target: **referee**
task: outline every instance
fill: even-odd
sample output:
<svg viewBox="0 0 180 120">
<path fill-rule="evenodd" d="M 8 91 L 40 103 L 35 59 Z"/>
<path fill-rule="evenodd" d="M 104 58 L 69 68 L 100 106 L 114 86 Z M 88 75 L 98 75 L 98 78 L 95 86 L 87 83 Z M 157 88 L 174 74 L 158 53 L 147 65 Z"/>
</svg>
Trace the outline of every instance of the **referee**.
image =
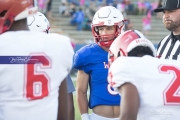
<svg viewBox="0 0 180 120">
<path fill-rule="evenodd" d="M 159 58 L 166 59 L 173 59 L 175 60 L 180 59 L 180 56 L 178 56 L 180 53 L 180 0 L 164 0 L 163 3 L 162 7 L 155 9 L 154 12 L 163 12 L 163 21 L 164 25 L 167 30 L 171 31 L 171 33 L 161 40 L 159 44 L 158 43 L 157 51 L 157 55 Z"/>
</svg>

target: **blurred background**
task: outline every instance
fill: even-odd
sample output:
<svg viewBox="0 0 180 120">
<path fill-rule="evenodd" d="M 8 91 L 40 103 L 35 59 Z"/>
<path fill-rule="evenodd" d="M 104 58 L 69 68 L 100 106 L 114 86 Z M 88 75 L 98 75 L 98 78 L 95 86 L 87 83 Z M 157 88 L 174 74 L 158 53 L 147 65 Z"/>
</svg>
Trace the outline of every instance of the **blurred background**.
<svg viewBox="0 0 180 120">
<path fill-rule="evenodd" d="M 50 32 L 61 34 L 63 34 L 70 37 L 75 51 L 76 51 L 85 45 L 90 44 L 94 42 L 93 37 L 91 31 L 91 23 L 93 16 L 98 9 L 103 6 L 110 5 L 115 7 L 120 11 L 122 12 L 124 16 L 127 20 L 125 24 L 126 24 L 126 30 L 131 29 L 136 29 L 142 32 L 147 38 L 153 42 L 156 47 L 158 43 L 161 39 L 162 39 L 167 35 L 170 33 L 165 29 L 163 25 L 162 18 L 163 13 L 157 13 L 157 14 L 153 12 L 154 9 L 161 6 L 162 4 L 162 0 L 38 0 L 39 6 L 39 11 L 45 14 L 49 21 L 51 27 Z M 75 93 L 74 93 L 75 115 L 75 120 L 80 120 L 80 116 L 76 103 Z M 71 74 L 72 79 L 75 86 L 76 88 L 76 70 L 72 69 Z"/>
</svg>

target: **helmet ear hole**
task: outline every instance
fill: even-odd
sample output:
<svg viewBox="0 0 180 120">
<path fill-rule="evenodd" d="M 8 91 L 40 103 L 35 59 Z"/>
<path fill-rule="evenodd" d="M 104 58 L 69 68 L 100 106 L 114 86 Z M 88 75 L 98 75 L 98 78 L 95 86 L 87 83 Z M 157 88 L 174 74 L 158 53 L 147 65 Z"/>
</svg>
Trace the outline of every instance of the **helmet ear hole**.
<svg viewBox="0 0 180 120">
<path fill-rule="evenodd" d="M 4 24 L 4 26 L 8 26 L 8 28 L 11 24 L 11 21 L 8 19 L 7 19 Z"/>
</svg>

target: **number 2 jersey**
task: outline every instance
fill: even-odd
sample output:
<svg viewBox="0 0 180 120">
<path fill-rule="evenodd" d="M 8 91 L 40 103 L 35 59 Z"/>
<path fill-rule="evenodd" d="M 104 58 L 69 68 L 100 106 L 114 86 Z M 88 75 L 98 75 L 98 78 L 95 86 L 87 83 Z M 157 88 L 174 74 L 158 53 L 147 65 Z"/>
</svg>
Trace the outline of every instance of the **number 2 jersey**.
<svg viewBox="0 0 180 120">
<path fill-rule="evenodd" d="M 171 60 L 161 60 L 153 57 L 147 56 L 143 56 L 145 57 L 120 57 L 115 60 L 112 64 L 109 70 L 109 74 L 108 78 L 111 82 L 115 90 L 119 90 L 117 88 L 126 83 L 131 83 L 136 86 L 137 89 L 139 94 L 140 100 L 140 105 L 138 115 L 138 119 L 136 120 L 180 120 L 180 113 L 179 115 L 180 109 L 180 65 L 179 61 Z"/>
<path fill-rule="evenodd" d="M 86 73 L 89 74 L 90 95 L 89 102 L 89 107 L 92 108 L 98 105 L 108 105 L 112 106 L 117 105 L 117 107 L 120 103 L 120 97 L 117 92 L 116 92 L 111 88 L 109 83 L 107 79 L 108 67 L 108 63 L 107 58 L 108 52 L 105 51 L 95 43 L 93 44 L 84 46 L 84 47 L 77 51 L 74 57 L 74 65 L 73 63 L 74 68 L 79 69 L 77 70 L 82 70 Z"/>
<path fill-rule="evenodd" d="M 0 55 L 1 59 L 0 70 L 0 120 L 57 120 L 58 105 L 59 87 L 64 79 L 70 71 L 72 66 L 73 50 L 69 38 L 67 37 L 56 34 L 47 34 L 39 32 L 21 31 L 16 32 L 7 32 L 0 35 Z M 24 64 L 22 63 L 28 60 L 32 62 L 37 60 L 39 64 Z M 20 56 L 33 56 L 28 58 L 25 57 L 17 57 Z M 8 57 L 10 57 L 5 61 L 2 60 Z M 5 62 L 7 64 L 2 64 Z"/>
</svg>

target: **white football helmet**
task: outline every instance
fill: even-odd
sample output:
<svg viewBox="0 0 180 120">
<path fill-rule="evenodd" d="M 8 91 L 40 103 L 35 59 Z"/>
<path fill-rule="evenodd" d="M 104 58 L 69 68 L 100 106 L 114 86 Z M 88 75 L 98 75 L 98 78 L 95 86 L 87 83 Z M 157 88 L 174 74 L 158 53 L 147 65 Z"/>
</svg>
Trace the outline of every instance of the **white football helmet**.
<svg viewBox="0 0 180 120">
<path fill-rule="evenodd" d="M 137 30 L 129 30 L 127 31 L 126 31 L 117 37 L 112 44 L 109 49 L 108 58 L 109 64 L 110 66 L 112 62 L 120 56 L 128 56 L 128 53 L 133 49 L 139 46 L 145 46 L 150 48 L 152 52 L 154 57 L 156 56 L 156 51 L 154 46 L 152 42 L 145 37 L 142 33 Z"/>
<path fill-rule="evenodd" d="M 119 10 L 112 6 L 104 6 L 106 7 L 101 7 L 95 14 L 93 18 L 91 26 L 92 28 L 92 33 L 94 37 L 95 41 L 98 45 L 103 46 L 109 47 L 113 41 L 116 37 L 123 32 L 124 32 L 124 18 L 122 14 Z M 98 29 L 96 29 L 100 26 L 115 26 L 116 28 L 115 34 L 105 35 L 99 35 Z M 105 41 L 104 38 L 106 38 L 106 39 Z M 108 37 L 109 40 L 107 40 Z M 112 39 L 113 37 L 114 39 Z"/>
<path fill-rule="evenodd" d="M 44 32 L 49 33 L 50 28 L 50 24 L 48 20 L 44 15 L 45 14 L 43 14 L 39 12 L 36 12 L 38 13 L 33 16 L 29 16 L 27 20 L 28 26 L 30 30 L 35 31 Z"/>
</svg>

